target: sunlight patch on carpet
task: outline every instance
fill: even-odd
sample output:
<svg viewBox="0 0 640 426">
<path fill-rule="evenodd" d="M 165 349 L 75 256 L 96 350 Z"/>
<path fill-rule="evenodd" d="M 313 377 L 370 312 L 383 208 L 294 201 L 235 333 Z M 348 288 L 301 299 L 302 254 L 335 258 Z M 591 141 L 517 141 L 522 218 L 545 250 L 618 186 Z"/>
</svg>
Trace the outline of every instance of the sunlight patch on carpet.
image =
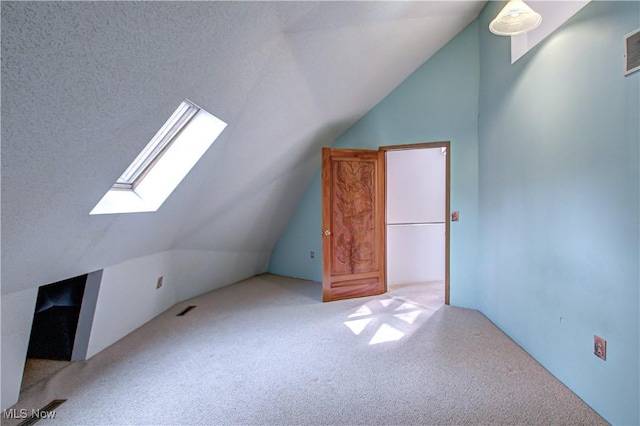
<svg viewBox="0 0 640 426">
<path fill-rule="evenodd" d="M 346 321 L 344 324 L 356 335 L 360 335 L 362 332 L 366 327 L 372 320 L 372 318 L 363 318 L 365 319 L 361 319 Z"/>
<path fill-rule="evenodd" d="M 416 310 L 414 311 L 402 313 L 396 314 L 393 316 L 409 324 L 413 324 L 417 319 L 423 311 L 421 310 Z"/>
<path fill-rule="evenodd" d="M 365 305 L 364 305 L 357 309 L 354 313 L 353 313 L 348 316 L 348 318 L 358 317 L 362 316 L 371 315 L 372 311 Z"/>
<path fill-rule="evenodd" d="M 396 296 L 392 297 L 384 296 L 384 297 L 366 302 L 347 315 L 347 319 L 344 323 L 354 335 L 366 340 L 370 345 L 395 342 L 409 337 L 425 323 L 434 311 L 414 302 Z"/>
<path fill-rule="evenodd" d="M 399 330 L 385 323 L 380 326 L 371 340 L 370 339 L 369 345 L 371 345 L 388 342 L 397 341 L 403 338 L 405 334 Z"/>
</svg>

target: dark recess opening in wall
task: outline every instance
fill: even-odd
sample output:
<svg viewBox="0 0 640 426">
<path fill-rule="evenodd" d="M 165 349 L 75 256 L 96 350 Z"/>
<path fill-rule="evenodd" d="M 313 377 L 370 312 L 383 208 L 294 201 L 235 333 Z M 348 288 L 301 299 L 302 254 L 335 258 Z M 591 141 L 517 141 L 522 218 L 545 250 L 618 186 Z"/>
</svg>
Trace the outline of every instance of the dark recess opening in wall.
<svg viewBox="0 0 640 426">
<path fill-rule="evenodd" d="M 27 356 L 29 358 L 71 361 L 77 327 L 87 278 L 87 274 L 40 287 L 38 293 Z"/>
</svg>

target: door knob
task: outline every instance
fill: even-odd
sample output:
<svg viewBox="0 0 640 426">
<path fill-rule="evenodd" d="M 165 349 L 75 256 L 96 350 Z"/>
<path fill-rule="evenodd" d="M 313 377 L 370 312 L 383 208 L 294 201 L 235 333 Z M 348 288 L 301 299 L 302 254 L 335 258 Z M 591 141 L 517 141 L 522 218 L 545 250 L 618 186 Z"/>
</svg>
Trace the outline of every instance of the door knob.
<svg viewBox="0 0 640 426">
<path fill-rule="evenodd" d="M 325 235 L 323 236 L 329 236 L 331 235 L 331 231 L 327 229 L 326 229 L 323 234 Z"/>
</svg>

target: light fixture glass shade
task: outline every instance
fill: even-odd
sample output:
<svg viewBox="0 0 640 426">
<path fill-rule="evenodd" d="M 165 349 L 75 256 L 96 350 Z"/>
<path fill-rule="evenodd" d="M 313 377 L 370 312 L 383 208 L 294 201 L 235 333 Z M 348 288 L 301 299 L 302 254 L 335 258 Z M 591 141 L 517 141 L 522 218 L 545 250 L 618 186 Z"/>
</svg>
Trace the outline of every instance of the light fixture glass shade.
<svg viewBox="0 0 640 426">
<path fill-rule="evenodd" d="M 521 0 L 510 0 L 504 8 L 500 12 L 496 18 L 490 23 L 489 28 L 492 33 L 503 36 L 510 36 L 524 33 L 534 29 L 539 26 L 542 21 L 541 15 L 535 12 Z"/>
</svg>

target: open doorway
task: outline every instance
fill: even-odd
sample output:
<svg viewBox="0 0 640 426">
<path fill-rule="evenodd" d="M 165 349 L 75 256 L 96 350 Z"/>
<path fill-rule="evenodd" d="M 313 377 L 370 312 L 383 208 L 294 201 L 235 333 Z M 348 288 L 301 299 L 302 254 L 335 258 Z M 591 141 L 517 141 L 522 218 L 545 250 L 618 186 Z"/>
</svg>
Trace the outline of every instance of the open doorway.
<svg viewBox="0 0 640 426">
<path fill-rule="evenodd" d="M 39 287 L 32 325 L 21 389 L 23 391 L 44 379 L 48 378 L 68 365 L 71 361 L 82 301 L 84 294 L 87 274 Z"/>
<path fill-rule="evenodd" d="M 74 361 L 80 361 L 86 359 L 89 340 L 102 274 L 102 270 L 41 286 L 38 291 L 21 388 L 22 392 L 43 380 L 48 379 Z"/>
<path fill-rule="evenodd" d="M 29 343 L 27 358 L 44 359 L 64 361 L 71 361 L 72 355 L 87 275 L 80 276 L 43 286 L 39 288 Z"/>
<path fill-rule="evenodd" d="M 412 300 L 434 311 L 449 303 L 449 191 L 450 142 L 439 142 L 381 148 L 385 151 L 386 197 L 386 281 L 389 292 L 399 291 L 404 295 L 410 295 Z"/>
</svg>

